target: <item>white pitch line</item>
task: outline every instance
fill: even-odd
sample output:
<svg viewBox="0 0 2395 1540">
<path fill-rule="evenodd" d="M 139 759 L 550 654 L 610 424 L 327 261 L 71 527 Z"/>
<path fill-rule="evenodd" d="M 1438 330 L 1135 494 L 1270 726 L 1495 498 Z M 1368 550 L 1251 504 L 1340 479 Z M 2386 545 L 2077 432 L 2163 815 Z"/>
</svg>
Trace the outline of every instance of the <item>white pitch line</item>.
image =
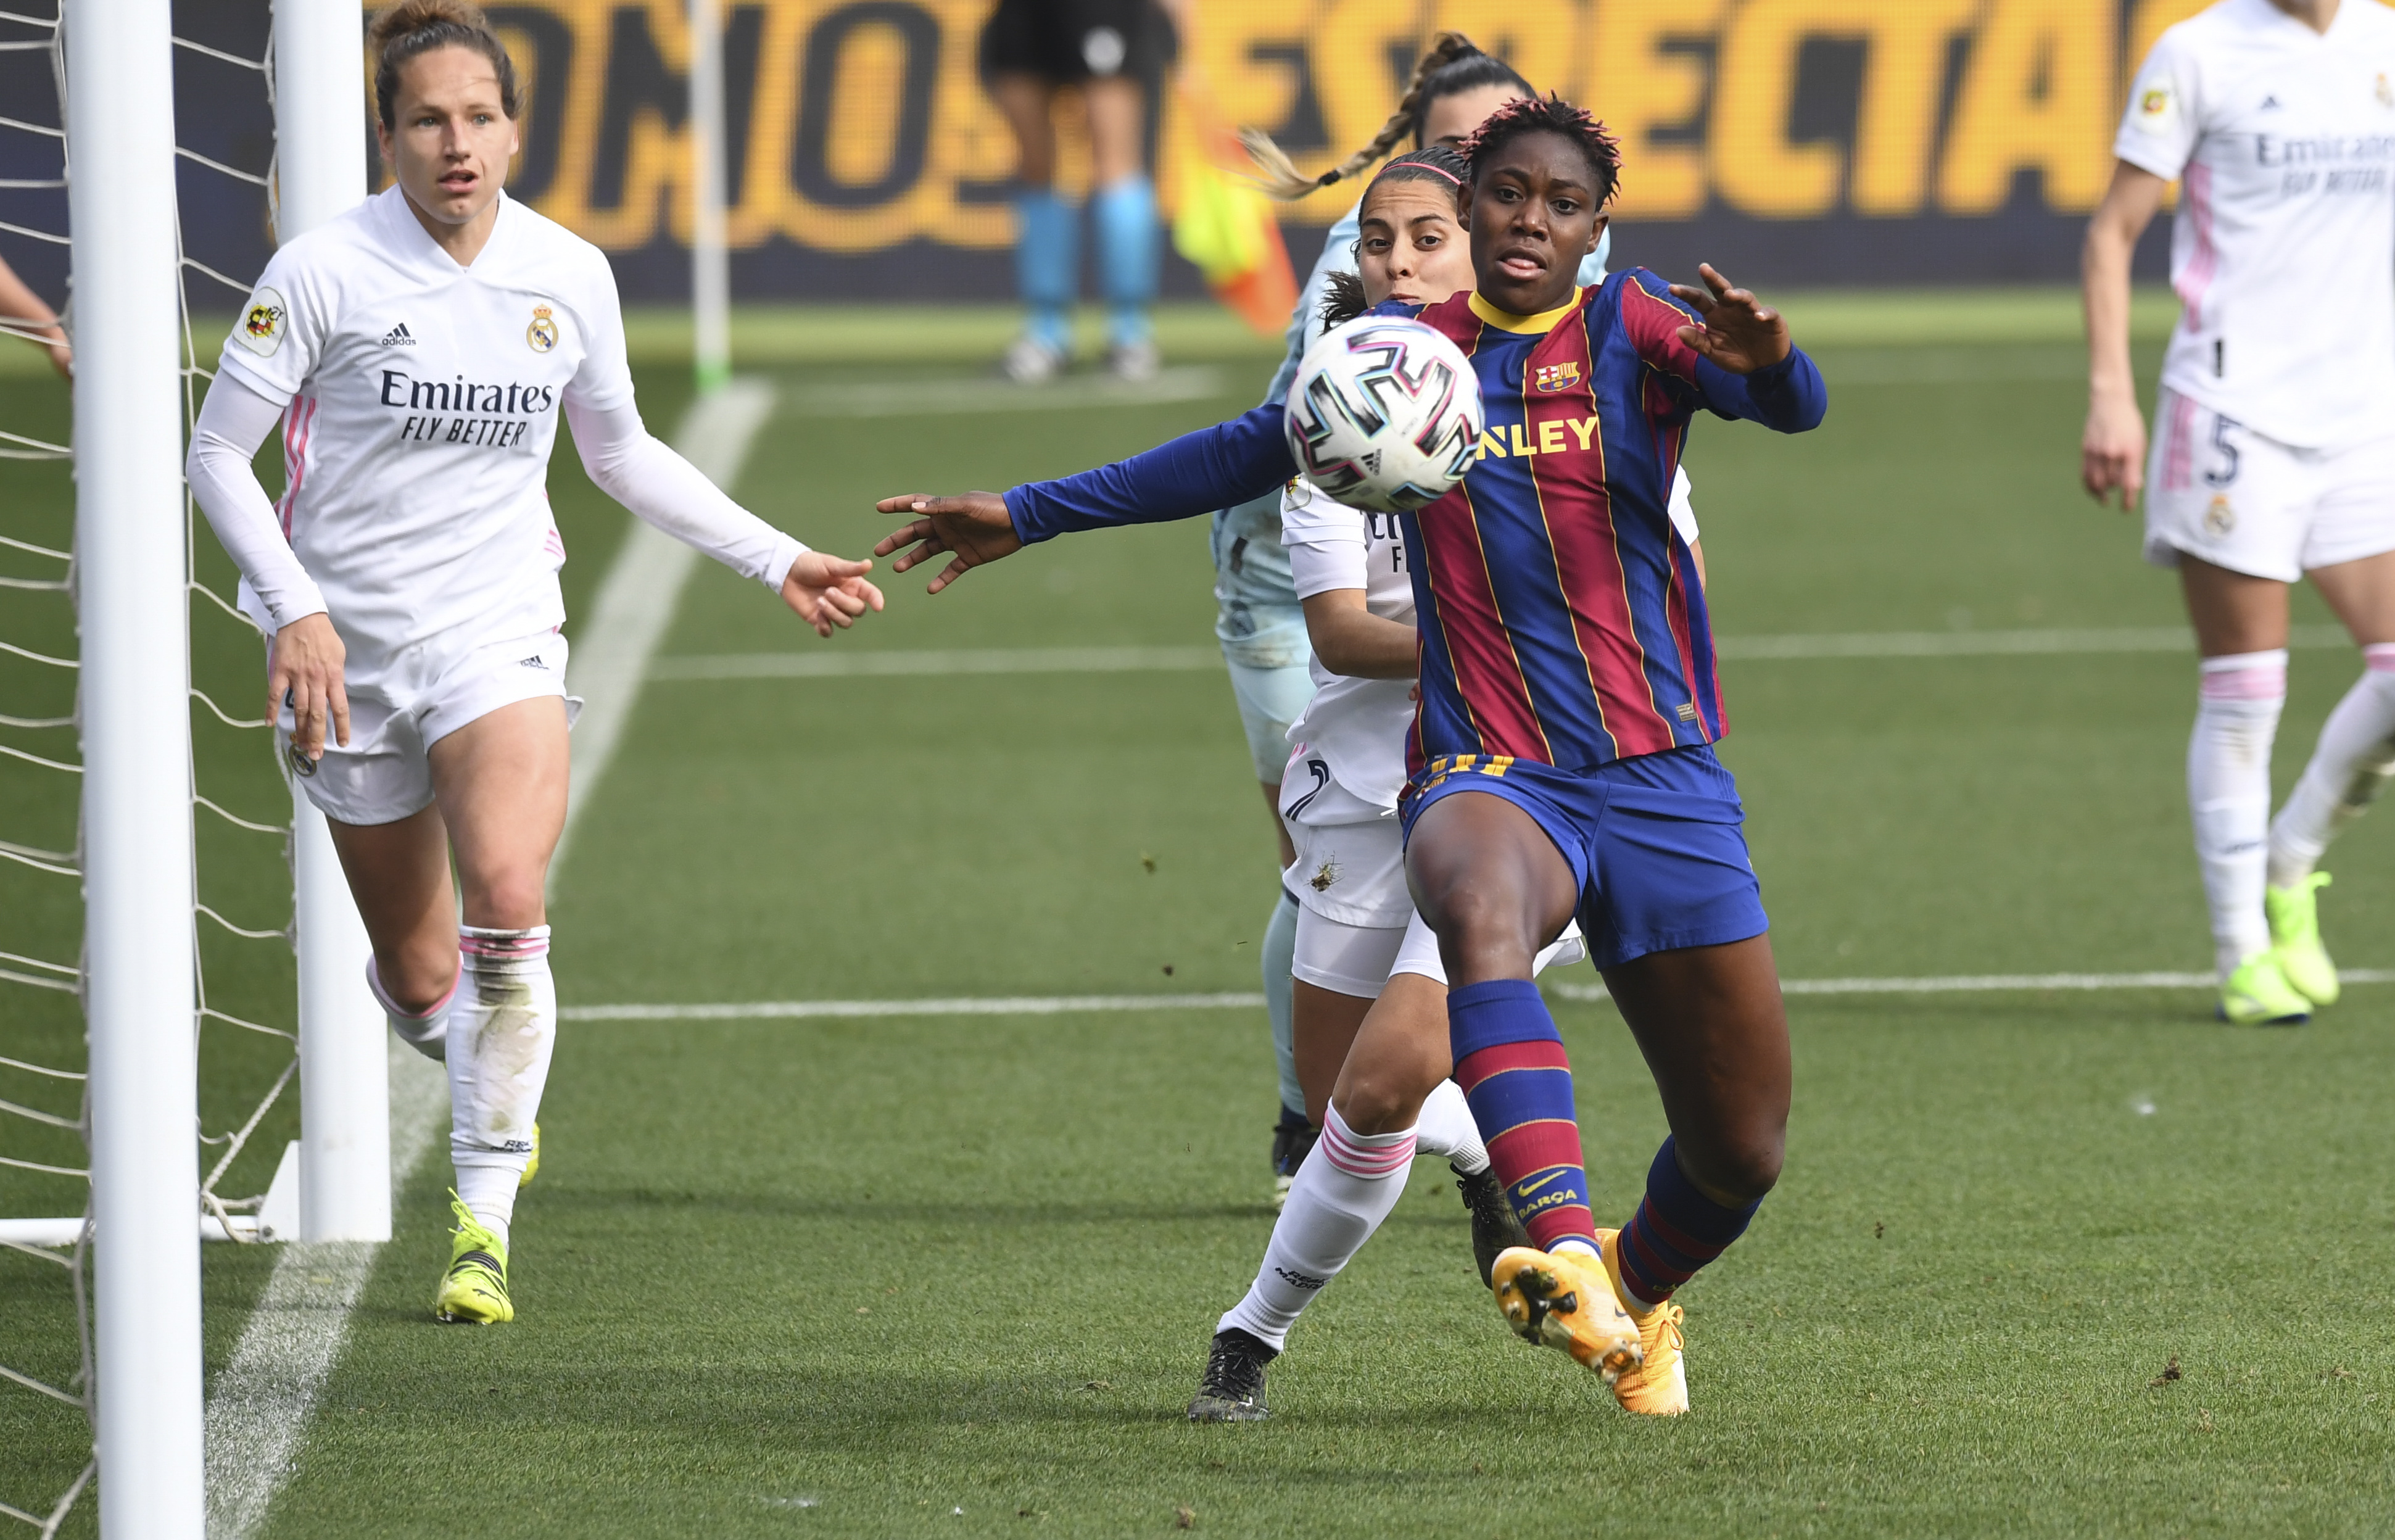
<svg viewBox="0 0 2395 1540">
<path fill-rule="evenodd" d="M 1166 368 L 1147 381 L 1124 381 L 1103 376 L 1075 376 L 1043 385 L 1016 385 L 999 379 L 943 378 L 825 384 L 793 390 L 785 400 L 795 415 L 821 418 L 862 418 L 1075 410 L 1180 403 L 1216 397 L 1226 390 L 1221 370 L 1204 366 Z"/>
<path fill-rule="evenodd" d="M 1127 647 L 848 650 L 828 652 L 668 657 L 654 660 L 648 678 L 672 681 L 967 674 L 1027 674 L 1224 670 L 1224 664 L 1219 646 L 1196 647 Z"/>
<path fill-rule="evenodd" d="M 205 1419 L 206 1533 L 210 1540 L 244 1540 L 262 1523 L 274 1494 L 291 1473 L 311 1413 L 346 1335 L 350 1314 L 370 1275 L 380 1246 L 370 1241 L 285 1242 L 262 1296 L 209 1397 Z M 390 1044 L 391 1171 L 394 1188 L 403 1188 L 433 1143 L 448 1110 L 447 1080 L 441 1069 L 394 1040 Z"/>
<path fill-rule="evenodd" d="M 651 661 L 647 679 L 678 682 L 864 677 L 1190 671 L 1219 671 L 1224 666 L 1219 650 L 1210 647 L 1120 647 L 847 650 L 663 657 Z M 2181 627 L 2077 630 L 1793 634 L 1717 638 L 1716 649 L 1726 660 L 1747 661 L 2126 654 L 2195 654 L 2192 634 Z M 2349 647 L 2348 633 L 2334 626 L 2294 627 L 2289 644 L 2298 648 Z"/>
<path fill-rule="evenodd" d="M 1262 993 L 1221 993 L 840 1000 L 708 1003 L 629 1003 L 562 1007 L 560 1019 L 572 1022 L 615 1022 L 907 1017 L 958 1016 L 1037 1016 L 1202 1009 L 1255 1009 L 1265 1003 Z M 2210 974 L 2174 972 L 2105 974 L 2082 973 L 1782 980 L 1782 993 L 1795 997 L 2061 990 L 2065 991 L 2212 988 L 2217 980 Z M 1610 998 L 1604 986 L 1554 982 L 1545 986 L 1561 999 L 1599 1002 Z M 2395 983 L 2395 970 L 2341 970 L 2342 982 L 2356 985 Z"/>
<path fill-rule="evenodd" d="M 597 593 L 588 623 L 576 628 L 568 665 L 568 688 L 584 699 L 570 741 L 570 782 L 565 824 L 551 857 L 548 877 L 553 893 L 577 819 L 613 758 L 652 659 L 673 618 L 678 601 L 699 560 L 698 551 L 631 515 L 628 533 Z M 720 487 L 733 488 L 757 433 L 774 413 L 774 391 L 769 381 L 743 377 L 693 402 L 675 438 L 675 448 Z"/>
</svg>

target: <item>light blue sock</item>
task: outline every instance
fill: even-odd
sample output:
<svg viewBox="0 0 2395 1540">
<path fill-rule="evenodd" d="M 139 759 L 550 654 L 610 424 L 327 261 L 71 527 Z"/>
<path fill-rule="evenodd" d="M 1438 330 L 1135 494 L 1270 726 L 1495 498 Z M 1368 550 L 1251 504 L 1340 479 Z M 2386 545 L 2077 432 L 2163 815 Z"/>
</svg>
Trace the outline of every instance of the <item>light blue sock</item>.
<svg viewBox="0 0 2395 1540">
<path fill-rule="evenodd" d="M 1268 923 L 1261 948 L 1262 975 L 1277 1061 L 1281 1106 L 1303 1112 L 1306 1104 L 1294 1064 L 1292 967 L 1299 910 L 1296 899 L 1283 889 Z"/>
<path fill-rule="evenodd" d="M 1145 174 L 1136 174 L 1093 192 L 1092 202 L 1102 287 L 1108 309 L 1109 343 L 1118 346 L 1146 341 L 1152 330 L 1147 312 L 1156 298 L 1159 255 L 1159 228 L 1153 184 Z"/>
<path fill-rule="evenodd" d="M 1019 190 L 1014 200 L 1018 224 L 1015 252 L 1019 291 L 1028 312 L 1026 328 L 1032 337 L 1063 352 L 1069 352 L 1070 335 L 1068 313 L 1078 284 L 1078 212 L 1051 188 Z"/>
</svg>

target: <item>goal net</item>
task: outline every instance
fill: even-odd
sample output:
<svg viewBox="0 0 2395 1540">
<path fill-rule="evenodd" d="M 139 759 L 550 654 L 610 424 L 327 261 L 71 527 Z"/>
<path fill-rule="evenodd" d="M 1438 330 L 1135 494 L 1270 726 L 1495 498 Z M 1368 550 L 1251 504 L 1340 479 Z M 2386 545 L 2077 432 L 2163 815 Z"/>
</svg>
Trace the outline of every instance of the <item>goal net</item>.
<svg viewBox="0 0 2395 1540">
<path fill-rule="evenodd" d="M 11 1451 L 0 1524 L 52 1535 L 100 1481 L 95 1435 L 91 1108 L 85 1010 L 90 994 L 84 888 L 93 812 L 84 794 L 88 695 L 82 682 L 83 601 L 69 390 L 37 339 L 41 316 L 0 316 L 0 1446 Z M 292 803 L 261 710 L 260 637 L 231 603 L 235 576 L 212 538 L 199 534 L 187 493 L 181 528 L 189 645 L 189 721 L 157 721 L 148 742 L 157 756 L 188 756 L 193 888 L 190 901 L 200 1181 L 190 1220 L 209 1240 L 258 1240 L 267 1191 L 288 1194 L 297 1183 L 274 1179 L 297 1130 L 298 1018 L 291 870 Z M 251 285 L 258 232 L 274 222 L 273 73 L 266 7 L 190 7 L 177 16 L 172 53 L 176 99 L 206 105 L 204 137 L 178 135 L 175 148 L 185 427 L 205 392 L 220 342 Z M 0 257 L 53 306 L 75 289 L 68 214 L 73 179 L 109 174 L 69 136 L 69 50 L 116 42 L 78 38 L 73 5 L 17 2 L 0 12 Z M 174 882 L 179 862 L 161 861 L 160 881 Z"/>
</svg>

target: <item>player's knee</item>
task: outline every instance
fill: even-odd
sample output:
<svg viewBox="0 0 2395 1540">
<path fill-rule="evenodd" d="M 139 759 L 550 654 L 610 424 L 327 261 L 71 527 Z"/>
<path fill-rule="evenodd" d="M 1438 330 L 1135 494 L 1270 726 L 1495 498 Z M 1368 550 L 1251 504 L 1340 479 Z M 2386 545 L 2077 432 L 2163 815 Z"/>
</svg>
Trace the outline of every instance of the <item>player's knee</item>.
<svg viewBox="0 0 2395 1540">
<path fill-rule="evenodd" d="M 1379 1135 L 1411 1126 L 1419 1115 L 1425 1092 L 1414 1082 L 1415 1077 L 1394 1066 L 1351 1067 L 1333 1103 L 1349 1128 L 1360 1135 Z"/>
<path fill-rule="evenodd" d="M 383 988 L 393 1002 L 411 1015 L 423 1016 L 450 995 L 456 984 L 459 967 L 459 956 L 454 945 L 411 948 L 386 967 L 378 956 L 377 972 Z"/>
<path fill-rule="evenodd" d="M 1784 1128 L 1740 1130 L 1705 1151 L 1702 1170 L 1691 1170 L 1688 1175 L 1715 1200 L 1734 1207 L 1758 1201 L 1775 1187 L 1783 1165 L 1785 1148 Z"/>
<path fill-rule="evenodd" d="M 1453 972 L 1461 963 L 1464 974 L 1484 974 L 1492 966 L 1503 972 L 1526 972 L 1537 949 L 1523 906 L 1516 896 L 1494 892 L 1483 884 L 1459 882 L 1434 895 L 1422 912 Z"/>
<path fill-rule="evenodd" d="M 544 874 L 536 869 L 476 874 L 462 882 L 462 904 L 466 924 L 493 929 L 527 929 L 543 923 L 545 909 Z"/>
</svg>

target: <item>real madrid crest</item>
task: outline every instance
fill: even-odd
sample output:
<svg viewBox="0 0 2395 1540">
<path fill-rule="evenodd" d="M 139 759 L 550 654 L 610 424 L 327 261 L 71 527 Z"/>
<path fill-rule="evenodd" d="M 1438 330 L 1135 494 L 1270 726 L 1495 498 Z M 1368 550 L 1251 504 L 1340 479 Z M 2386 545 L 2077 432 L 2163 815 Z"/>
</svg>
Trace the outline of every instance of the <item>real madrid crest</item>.
<svg viewBox="0 0 2395 1540">
<path fill-rule="evenodd" d="M 2206 533 L 2215 538 L 2225 537 L 2234 529 L 2236 521 L 2233 508 L 2227 494 L 2221 493 L 2212 497 L 2203 517 L 2203 526 Z"/>
<path fill-rule="evenodd" d="M 533 352 L 544 353 L 553 351 L 560 339 L 560 330 L 549 305 L 536 305 L 533 312 L 533 319 L 527 327 L 526 339 Z"/>
<path fill-rule="evenodd" d="M 2375 96 L 2383 106 L 2395 107 L 2395 86 L 2390 86 L 2388 75 L 2383 72 L 2376 74 L 2375 82 Z"/>
</svg>

